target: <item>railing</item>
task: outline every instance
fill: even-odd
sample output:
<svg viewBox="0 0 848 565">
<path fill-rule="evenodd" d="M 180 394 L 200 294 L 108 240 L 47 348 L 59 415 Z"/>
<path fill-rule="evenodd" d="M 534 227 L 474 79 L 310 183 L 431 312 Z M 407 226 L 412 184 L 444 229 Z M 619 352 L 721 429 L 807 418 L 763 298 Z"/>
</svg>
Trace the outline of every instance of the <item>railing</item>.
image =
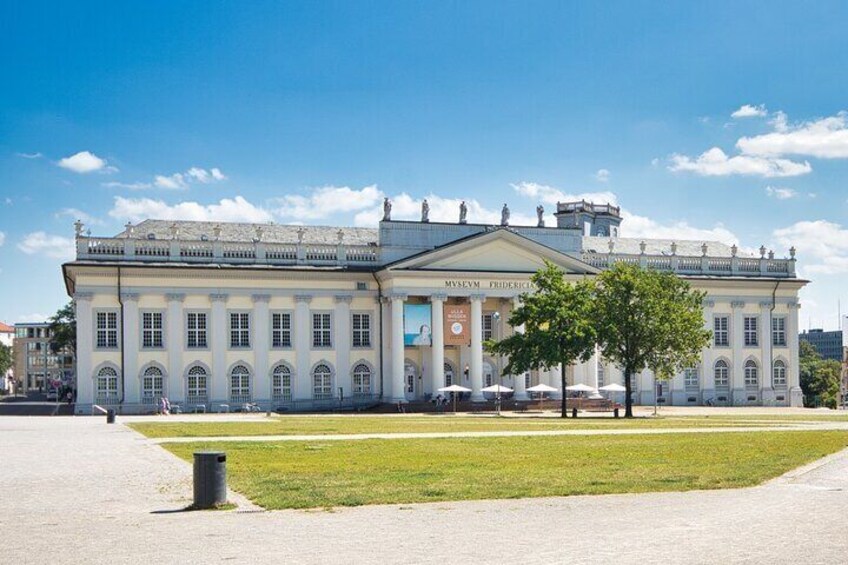
<svg viewBox="0 0 848 565">
<path fill-rule="evenodd" d="M 795 259 L 776 259 L 769 257 L 755 258 L 661 255 L 583 252 L 582 260 L 592 266 L 601 269 L 610 268 L 618 263 L 637 265 L 644 268 L 686 274 L 720 276 L 760 276 L 790 278 L 795 277 Z"/>
</svg>

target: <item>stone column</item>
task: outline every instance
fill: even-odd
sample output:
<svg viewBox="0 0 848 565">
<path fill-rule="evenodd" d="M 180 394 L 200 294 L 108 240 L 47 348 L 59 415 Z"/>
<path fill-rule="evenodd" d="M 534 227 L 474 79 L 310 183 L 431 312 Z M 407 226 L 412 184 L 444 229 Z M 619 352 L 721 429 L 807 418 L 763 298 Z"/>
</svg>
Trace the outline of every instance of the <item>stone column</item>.
<svg viewBox="0 0 848 565">
<path fill-rule="evenodd" d="M 353 297 L 349 295 L 336 295 L 335 300 L 334 320 L 335 328 L 335 336 L 334 347 L 336 351 L 336 390 L 334 394 L 338 394 L 338 389 L 341 387 L 343 396 L 347 398 L 352 396 L 352 386 L 351 363 L 350 357 L 352 340 L 350 305 Z"/>
<path fill-rule="evenodd" d="M 447 386 L 445 385 L 444 362 L 444 332 L 443 309 L 447 296 L 443 294 L 435 294 L 430 296 L 430 300 L 432 307 L 432 365 L 433 393 L 434 397 L 439 394 L 438 389 Z"/>
<path fill-rule="evenodd" d="M 407 402 L 405 395 L 404 369 L 405 361 L 403 324 L 404 320 L 403 309 L 407 294 L 394 294 L 390 297 L 391 301 L 391 377 L 392 384 L 390 402 Z"/>
<path fill-rule="evenodd" d="M 78 414 L 90 412 L 90 406 L 94 403 L 94 386 L 92 360 L 92 354 L 94 350 L 93 338 L 95 330 L 91 302 L 94 294 L 86 292 L 79 292 L 74 295 L 77 326 L 79 330 L 77 333 L 76 368 L 77 397 L 76 410 Z M 20 380 L 25 381 L 25 375 L 16 375 Z"/>
<path fill-rule="evenodd" d="M 788 371 L 790 402 L 790 406 L 803 406 L 803 394 L 800 385 L 799 348 L 798 332 L 799 328 L 798 311 L 801 305 L 797 302 L 793 302 L 787 305 L 789 310 L 788 320 L 787 337 L 789 348 L 789 362 Z"/>
<path fill-rule="evenodd" d="M 737 404 L 744 405 L 746 399 L 744 379 L 744 311 L 745 303 L 742 301 L 732 301 L 731 306 L 733 311 L 731 328 L 732 352 L 733 357 L 732 362 L 730 384 L 730 404 Z"/>
<path fill-rule="evenodd" d="M 252 332 L 254 357 L 254 376 L 251 391 L 252 400 L 261 404 L 270 403 L 271 394 L 270 387 L 269 359 L 270 343 L 270 314 L 269 310 L 270 294 L 253 294 L 252 298 L 254 303 Z"/>
<path fill-rule="evenodd" d="M 771 319 L 771 309 L 772 303 L 769 301 L 760 302 L 760 332 L 759 332 L 761 351 L 761 367 L 760 384 L 760 403 L 763 405 L 773 405 L 775 398 L 772 380 L 773 376 L 772 371 L 772 342 Z"/>
<path fill-rule="evenodd" d="M 138 294 L 132 293 L 123 293 L 122 298 L 124 306 L 122 332 L 124 352 L 122 372 L 123 386 L 123 404 L 140 404 L 140 386 L 138 361 L 140 340 L 139 335 L 139 329 L 140 325 L 138 303 Z"/>
<path fill-rule="evenodd" d="M 702 352 L 702 361 L 700 369 L 700 380 L 699 384 L 701 391 L 701 396 L 698 403 L 702 404 L 709 399 L 715 399 L 714 351 L 713 349 L 714 337 L 711 343 Z M 703 304 L 704 317 L 705 321 L 704 328 L 709 331 L 714 331 L 714 323 L 713 318 L 715 302 L 711 300 L 705 300 Z"/>
<path fill-rule="evenodd" d="M 185 294 L 170 293 L 166 295 L 167 305 L 167 330 L 165 335 L 168 361 L 168 380 L 165 394 L 172 401 L 181 402 L 185 400 L 185 385 L 183 375 L 183 357 L 184 345 L 183 312 L 182 305 Z"/>
<path fill-rule="evenodd" d="M 513 375 L 514 385 L 514 398 L 517 400 L 528 400 L 529 397 L 526 391 L 526 387 L 525 374 L 523 373 L 519 375 Z M 513 332 L 524 334 L 524 324 L 513 328 Z M 513 297 L 513 309 L 520 307 L 520 301 L 519 297 Z"/>
<path fill-rule="evenodd" d="M 382 362 L 380 365 L 381 375 L 379 381 L 380 388 L 379 393 L 382 400 L 388 401 L 391 394 L 391 383 L 389 379 L 391 372 L 391 360 L 390 337 L 386 332 L 391 332 L 391 315 L 390 302 L 387 297 L 379 297 L 380 305 L 379 309 L 380 315 L 380 327 L 376 334 L 376 339 L 379 339 L 379 351 Z"/>
<path fill-rule="evenodd" d="M 212 362 L 210 380 L 208 385 L 209 404 L 208 409 L 213 410 L 213 403 L 229 402 L 229 379 L 227 375 L 226 354 L 229 344 L 228 326 L 226 316 L 226 303 L 228 298 L 228 294 L 210 294 L 211 308 L 210 335 L 210 343 L 212 354 Z"/>
<path fill-rule="evenodd" d="M 293 391 L 296 400 L 312 399 L 312 386 L 310 374 L 311 366 L 310 362 L 311 336 L 310 303 L 312 299 L 312 295 L 295 295 L 295 307 L 293 328 L 294 332 L 293 336 L 296 362 Z"/>
<path fill-rule="evenodd" d="M 593 388 L 598 389 L 598 365 L 600 361 L 600 354 L 597 345 L 593 354 L 587 363 L 587 384 Z"/>
<path fill-rule="evenodd" d="M 471 309 L 471 324 L 470 379 L 472 392 L 471 397 L 471 401 L 483 401 L 484 397 L 481 391 L 483 384 L 482 366 L 483 360 L 482 333 L 482 302 L 485 301 L 485 295 L 480 294 L 470 295 Z"/>
</svg>

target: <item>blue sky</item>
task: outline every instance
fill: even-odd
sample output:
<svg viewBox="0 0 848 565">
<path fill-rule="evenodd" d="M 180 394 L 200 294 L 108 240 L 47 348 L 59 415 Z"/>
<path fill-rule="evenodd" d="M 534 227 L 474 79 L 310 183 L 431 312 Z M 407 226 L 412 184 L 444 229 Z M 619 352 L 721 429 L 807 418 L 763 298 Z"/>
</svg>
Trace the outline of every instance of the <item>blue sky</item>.
<svg viewBox="0 0 848 565">
<path fill-rule="evenodd" d="M 12 322 L 53 313 L 66 299 L 58 265 L 70 256 L 74 219 L 81 216 L 95 235 L 113 235 L 127 222 L 150 217 L 372 225 L 384 194 L 395 199 L 395 215 L 413 217 L 422 197 L 430 198 L 432 218 L 454 219 L 457 198 L 469 200 L 471 221 L 497 219 L 501 204 L 509 202 L 515 220 L 531 219 L 539 201 L 550 210 L 556 199 L 580 194 L 618 202 L 627 213 L 624 235 L 738 241 L 745 250 L 765 245 L 782 257 L 795 244 L 802 274 L 814 281 L 804 292 L 803 325 L 836 327 L 839 297 L 848 311 L 848 289 L 841 281 L 848 273 L 848 193 L 843 180 L 848 169 L 848 69 L 842 60 L 848 49 L 847 4 L 818 2 L 803 6 L 773 2 L 682 3 L 446 2 L 361 2 L 291 2 L 3 3 L 0 16 L 0 319 Z"/>
</svg>

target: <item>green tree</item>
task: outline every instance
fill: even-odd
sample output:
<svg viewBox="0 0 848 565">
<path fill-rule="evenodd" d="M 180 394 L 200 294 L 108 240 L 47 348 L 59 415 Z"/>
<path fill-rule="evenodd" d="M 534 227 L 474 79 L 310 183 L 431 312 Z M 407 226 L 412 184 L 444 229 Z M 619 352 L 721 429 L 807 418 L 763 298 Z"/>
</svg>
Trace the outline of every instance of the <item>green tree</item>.
<svg viewBox="0 0 848 565">
<path fill-rule="evenodd" d="M 804 395 L 804 403 L 806 407 L 826 406 L 830 408 L 836 408 L 838 403 L 839 389 L 839 383 L 841 376 L 841 364 L 834 360 L 824 360 L 814 346 L 806 341 L 801 341 L 799 351 L 800 384 Z"/>
<path fill-rule="evenodd" d="M 49 319 L 51 336 L 50 345 L 51 350 L 56 353 L 65 349 L 75 354 L 76 352 L 76 324 L 75 303 L 71 301 L 57 311 L 55 315 Z"/>
<path fill-rule="evenodd" d="M 12 348 L 3 344 L 0 344 L 0 379 L 2 379 L 6 373 L 12 366 L 14 362 L 13 359 Z"/>
<path fill-rule="evenodd" d="M 485 346 L 491 353 L 508 356 L 508 363 L 504 370 L 509 374 L 520 375 L 529 370 L 542 367 L 549 368 L 561 363 L 561 381 L 563 393 L 560 416 L 567 417 L 566 367 L 578 360 L 583 361 L 588 360 L 594 352 L 596 340 L 595 326 L 592 322 L 594 284 L 589 281 L 570 283 L 565 281 L 563 272 L 552 263 L 546 262 L 546 266 L 531 277 L 536 290 L 520 295 L 521 305 L 514 309 L 508 321 L 513 327 L 524 326 L 524 332 L 516 332 L 499 342 L 487 341 Z"/>
<path fill-rule="evenodd" d="M 626 393 L 626 417 L 632 417 L 631 376 L 646 368 L 651 368 L 660 379 L 666 378 L 698 363 L 703 349 L 708 345 L 712 334 L 704 328 L 702 305 L 705 293 L 692 290 L 688 282 L 671 273 L 642 269 L 637 266 L 620 263 L 598 275 L 594 317 L 599 343 L 604 357 L 624 368 Z"/>
</svg>

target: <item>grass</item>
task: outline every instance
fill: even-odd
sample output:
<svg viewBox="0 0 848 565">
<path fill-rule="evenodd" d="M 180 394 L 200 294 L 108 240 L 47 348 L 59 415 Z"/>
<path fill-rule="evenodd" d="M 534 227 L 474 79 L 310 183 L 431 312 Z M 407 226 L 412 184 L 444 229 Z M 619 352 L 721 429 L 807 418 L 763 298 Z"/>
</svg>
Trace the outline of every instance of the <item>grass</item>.
<svg viewBox="0 0 848 565">
<path fill-rule="evenodd" d="M 688 434 L 613 436 L 578 436 L 392 440 L 273 442 L 224 442 L 216 444 L 162 444 L 166 449 L 189 461 L 194 450 L 219 449 L 227 451 L 230 486 L 267 509 L 349 506 L 462 500 L 732 488 L 754 485 L 848 446 L 848 431 L 791 431 L 762 433 Z"/>
</svg>

